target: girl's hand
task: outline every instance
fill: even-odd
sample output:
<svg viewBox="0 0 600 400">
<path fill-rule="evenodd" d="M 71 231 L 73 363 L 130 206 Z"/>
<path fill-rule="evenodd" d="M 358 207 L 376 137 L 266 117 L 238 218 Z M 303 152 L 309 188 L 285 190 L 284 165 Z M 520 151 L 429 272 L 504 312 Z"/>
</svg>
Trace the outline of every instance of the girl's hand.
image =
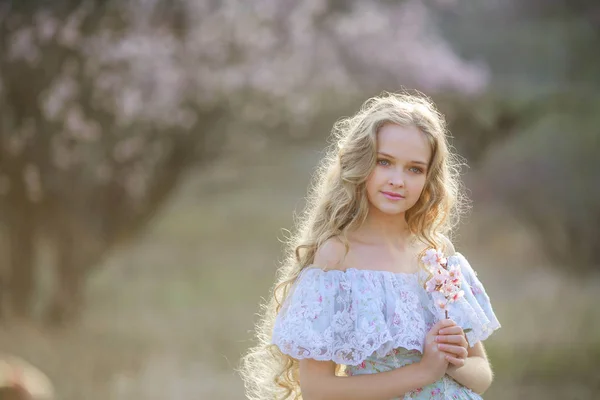
<svg viewBox="0 0 600 400">
<path fill-rule="evenodd" d="M 438 343 L 438 348 L 446 354 L 446 360 L 450 363 L 457 367 L 463 366 L 468 355 L 468 343 L 463 329 L 457 325 L 441 328 L 435 339 L 436 343 Z"/>
<path fill-rule="evenodd" d="M 419 364 L 423 369 L 424 373 L 429 377 L 430 383 L 432 383 L 438 380 L 445 375 L 449 362 L 446 358 L 448 354 L 438 348 L 438 344 L 435 339 L 441 329 L 447 329 L 456 326 L 455 322 L 449 319 L 445 319 L 436 323 L 430 330 L 426 336 L 424 345 L 423 354 Z"/>
</svg>

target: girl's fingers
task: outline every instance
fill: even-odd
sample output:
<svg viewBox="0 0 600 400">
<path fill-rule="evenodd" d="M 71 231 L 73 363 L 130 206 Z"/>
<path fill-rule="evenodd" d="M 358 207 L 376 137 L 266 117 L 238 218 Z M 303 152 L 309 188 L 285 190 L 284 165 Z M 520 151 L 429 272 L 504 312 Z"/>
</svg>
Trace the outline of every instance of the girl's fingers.
<svg viewBox="0 0 600 400">
<path fill-rule="evenodd" d="M 456 334 L 460 334 L 464 335 L 464 333 L 461 327 L 457 325 L 453 326 L 451 326 L 440 329 L 439 334 L 441 335 Z"/>
<path fill-rule="evenodd" d="M 459 357 L 460 358 L 465 358 L 468 356 L 468 352 L 465 348 L 465 347 L 453 345 L 445 344 L 438 344 L 438 349 L 450 355 Z"/>
<path fill-rule="evenodd" d="M 449 363 L 454 365 L 458 367 L 460 367 L 464 366 L 465 362 L 465 360 L 460 358 L 452 357 L 454 356 L 447 355 L 445 358 Z"/>
<path fill-rule="evenodd" d="M 445 320 L 440 320 L 436 325 L 438 332 L 443 330 L 450 329 L 456 327 L 456 322 L 450 319 L 443 319 Z"/>
<path fill-rule="evenodd" d="M 438 335 L 435 340 L 439 343 L 445 343 L 456 344 L 461 346 L 466 347 L 468 344 L 465 337 L 462 335 Z"/>
</svg>

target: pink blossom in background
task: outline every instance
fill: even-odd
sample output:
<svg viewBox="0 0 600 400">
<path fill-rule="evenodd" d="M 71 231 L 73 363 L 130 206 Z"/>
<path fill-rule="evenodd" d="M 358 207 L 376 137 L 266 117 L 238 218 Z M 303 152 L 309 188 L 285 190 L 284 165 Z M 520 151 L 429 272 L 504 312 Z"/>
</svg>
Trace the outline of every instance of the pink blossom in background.
<svg viewBox="0 0 600 400">
<path fill-rule="evenodd" d="M 335 99 L 341 100 L 386 89 L 414 88 L 431 93 L 448 90 L 469 94 L 483 91 L 488 81 L 487 67 L 460 58 L 436 28 L 429 9 L 421 1 L 385 2 L 357 2 L 340 11 L 334 9 L 324 0 L 291 1 L 259 0 L 252 2 L 233 0 L 216 3 L 208 0 L 178 1 L 183 20 L 182 28 L 168 23 L 160 13 L 163 1 L 127 0 L 103 14 L 86 2 L 61 19 L 47 9 L 37 11 L 31 24 L 25 23 L 13 31 L 5 56 L 9 62 L 43 65 L 52 46 L 61 46 L 77 56 L 66 58 L 35 98 L 46 121 L 50 122 L 49 159 L 59 171 L 75 170 L 90 171 L 89 178 L 101 182 L 117 177 L 137 196 L 143 197 L 145 185 L 144 171 L 155 171 L 163 158 L 145 147 L 168 147 L 173 131 L 194 134 L 205 110 L 225 106 L 236 116 L 223 134 L 230 141 L 246 139 L 259 148 L 264 141 L 265 129 L 252 133 L 233 128 L 253 124 L 268 129 L 284 122 L 300 126 L 321 113 Z M 12 127 L 12 136 L 3 142 L 10 154 L 19 154 L 28 143 L 24 127 Z M 93 31 L 81 30 L 86 16 L 100 15 Z M 132 167 L 115 174 L 114 162 L 131 162 Z M 114 19 L 122 20 L 122 29 L 114 29 Z M 90 96 L 89 104 L 82 106 L 83 95 Z M 35 179 L 30 179 L 31 191 L 36 192 Z M 0 76 L 0 96 L 5 84 Z M 160 137 L 150 132 L 169 132 Z"/>
<path fill-rule="evenodd" d="M 461 59 L 435 28 L 428 9 L 422 2 L 413 0 L 397 3 L 358 3 L 345 12 L 329 12 L 325 1 L 284 2 L 264 0 L 254 2 L 228 1 L 217 7 L 207 0 L 181 2 L 189 27 L 180 38 L 172 31 L 150 22 L 159 2 L 131 1 L 121 2 L 121 15 L 129 25 L 125 31 L 116 33 L 108 23 L 101 24 L 97 32 L 87 37 L 81 36 L 80 26 L 87 9 L 84 5 L 65 21 L 59 21 L 46 11 L 36 16 L 37 26 L 16 31 L 8 52 L 12 59 L 22 58 L 32 62 L 41 62 L 38 44 L 56 36 L 60 43 L 84 53 L 86 63 L 56 78 L 56 90 L 62 90 L 59 82 L 68 81 L 81 69 L 94 76 L 98 105 L 117 114 L 122 125 L 142 119 L 163 126 L 189 126 L 188 118 L 178 112 L 190 98 L 198 104 L 209 104 L 227 99 L 244 89 L 270 96 L 286 108 L 291 115 L 301 119 L 318 111 L 310 100 L 326 92 L 343 93 L 381 88 L 415 87 L 428 92 L 452 90 L 469 94 L 483 90 L 488 80 L 488 72 L 484 66 Z M 54 96 L 51 91 L 45 96 L 58 104 L 46 107 L 49 117 L 56 118 L 56 110 L 67 110 L 71 96 Z M 271 117 L 266 109 L 263 118 Z"/>
</svg>

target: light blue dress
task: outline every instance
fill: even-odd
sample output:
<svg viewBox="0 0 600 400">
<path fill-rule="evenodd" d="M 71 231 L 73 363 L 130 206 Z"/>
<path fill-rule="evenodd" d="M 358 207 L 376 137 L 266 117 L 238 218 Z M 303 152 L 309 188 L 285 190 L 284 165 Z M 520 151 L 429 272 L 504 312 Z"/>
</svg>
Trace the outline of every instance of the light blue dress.
<svg viewBox="0 0 600 400">
<path fill-rule="evenodd" d="M 422 354 L 425 337 L 434 324 L 445 317 L 444 312 L 434 302 L 436 293 L 427 293 L 423 284 L 428 275 L 424 270 L 413 274 L 350 268 L 344 271 L 336 270 L 325 271 L 315 266 L 310 266 L 304 269 L 294 284 L 275 321 L 272 342 L 284 353 L 296 359 L 310 358 L 323 361 L 328 360 L 345 365 L 348 375 L 368 374 L 393 370 L 419 361 Z M 461 288 L 465 295 L 448 308 L 449 317 L 464 329 L 470 347 L 489 337 L 492 332 L 501 326 L 493 311 L 489 297 L 475 272 L 462 254 L 457 253 L 447 258 L 450 264 L 459 263 L 463 277 Z M 434 383 L 404 394 L 403 399 L 482 399 L 478 395 L 446 375 Z"/>
</svg>

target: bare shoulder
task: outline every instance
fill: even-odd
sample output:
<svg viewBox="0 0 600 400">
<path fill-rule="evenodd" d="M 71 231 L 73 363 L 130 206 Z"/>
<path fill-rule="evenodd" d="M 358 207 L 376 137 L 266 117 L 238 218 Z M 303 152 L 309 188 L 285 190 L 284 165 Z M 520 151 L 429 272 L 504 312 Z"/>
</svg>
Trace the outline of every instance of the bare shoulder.
<svg viewBox="0 0 600 400">
<path fill-rule="evenodd" d="M 454 255 L 456 251 L 453 244 L 450 240 L 449 238 L 444 235 L 442 235 L 443 242 L 444 246 L 444 252 L 446 256 Z"/>
<path fill-rule="evenodd" d="M 342 241 L 337 237 L 332 237 L 324 242 L 317 250 L 315 254 L 313 263 L 325 270 L 334 269 L 338 269 L 342 270 L 344 269 L 342 265 L 346 255 L 346 247 Z"/>
</svg>

